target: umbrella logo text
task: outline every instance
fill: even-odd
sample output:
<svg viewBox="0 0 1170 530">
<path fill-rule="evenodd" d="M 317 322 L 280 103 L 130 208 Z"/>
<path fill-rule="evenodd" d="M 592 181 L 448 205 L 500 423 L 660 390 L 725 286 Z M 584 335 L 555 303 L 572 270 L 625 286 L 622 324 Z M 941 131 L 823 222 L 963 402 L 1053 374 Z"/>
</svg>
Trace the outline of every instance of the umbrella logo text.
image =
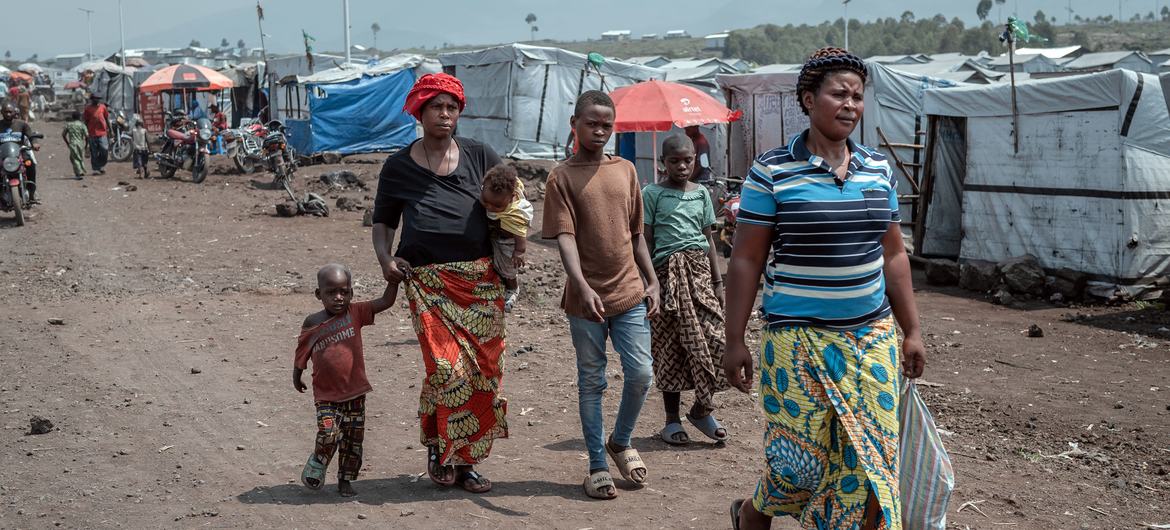
<svg viewBox="0 0 1170 530">
<path fill-rule="evenodd" d="M 680 103 L 682 104 L 682 108 L 683 112 L 692 113 L 701 113 L 702 111 L 698 105 L 692 106 L 689 98 L 680 98 Z"/>
</svg>

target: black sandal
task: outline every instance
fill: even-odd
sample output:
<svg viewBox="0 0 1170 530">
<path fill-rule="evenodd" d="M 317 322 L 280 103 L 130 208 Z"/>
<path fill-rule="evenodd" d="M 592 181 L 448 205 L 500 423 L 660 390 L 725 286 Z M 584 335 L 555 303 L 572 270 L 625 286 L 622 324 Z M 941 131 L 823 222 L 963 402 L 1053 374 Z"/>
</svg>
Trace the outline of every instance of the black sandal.
<svg viewBox="0 0 1170 530">
<path fill-rule="evenodd" d="M 488 479 L 477 472 L 473 470 L 469 470 L 460 474 L 457 481 L 462 489 L 471 493 L 478 494 L 488 493 L 491 490 L 492 484 Z M 467 484 L 468 480 L 474 481 L 476 485 L 482 486 L 486 485 L 486 489 L 476 490 L 469 488 Z"/>
<path fill-rule="evenodd" d="M 732 502 L 730 509 L 730 514 L 732 522 L 732 530 L 740 530 L 740 510 L 746 499 L 737 499 Z"/>
<path fill-rule="evenodd" d="M 429 478 L 435 483 L 441 486 L 448 487 L 454 485 L 457 479 L 456 475 L 452 466 L 444 466 L 439 463 L 441 454 L 436 446 L 428 446 L 428 465 L 427 469 Z M 439 480 L 440 472 L 443 468 L 451 469 L 451 479 L 448 481 Z"/>
</svg>

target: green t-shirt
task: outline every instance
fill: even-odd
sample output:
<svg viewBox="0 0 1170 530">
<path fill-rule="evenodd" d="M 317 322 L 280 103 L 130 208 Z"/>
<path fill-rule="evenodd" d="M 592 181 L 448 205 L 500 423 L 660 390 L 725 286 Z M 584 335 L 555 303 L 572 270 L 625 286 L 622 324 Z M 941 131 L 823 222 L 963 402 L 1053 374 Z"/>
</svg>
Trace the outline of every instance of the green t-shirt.
<svg viewBox="0 0 1170 530">
<path fill-rule="evenodd" d="M 657 184 L 650 184 L 643 189 L 644 222 L 653 229 L 653 265 L 658 266 L 665 262 L 671 254 L 692 248 L 704 250 L 709 250 L 709 243 L 702 231 L 716 222 L 711 200 L 707 188 L 700 186 L 690 192 L 667 188 Z"/>
</svg>

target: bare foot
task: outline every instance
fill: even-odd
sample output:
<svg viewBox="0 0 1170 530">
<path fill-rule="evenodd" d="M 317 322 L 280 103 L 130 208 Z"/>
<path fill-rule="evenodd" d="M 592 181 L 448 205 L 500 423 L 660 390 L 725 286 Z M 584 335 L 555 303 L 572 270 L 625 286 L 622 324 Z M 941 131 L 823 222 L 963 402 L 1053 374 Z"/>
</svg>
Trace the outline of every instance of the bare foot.
<svg viewBox="0 0 1170 530">
<path fill-rule="evenodd" d="M 338 488 L 339 492 L 342 497 L 352 497 L 357 495 L 356 491 L 353 487 L 351 481 L 347 480 L 339 480 L 338 484 Z"/>
</svg>

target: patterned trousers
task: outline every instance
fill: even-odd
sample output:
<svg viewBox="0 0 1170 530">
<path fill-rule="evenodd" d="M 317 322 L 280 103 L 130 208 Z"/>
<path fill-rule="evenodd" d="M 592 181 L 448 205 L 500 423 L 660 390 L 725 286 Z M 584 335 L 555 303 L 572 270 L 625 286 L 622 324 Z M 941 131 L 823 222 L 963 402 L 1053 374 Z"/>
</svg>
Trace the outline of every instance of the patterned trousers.
<svg viewBox="0 0 1170 530">
<path fill-rule="evenodd" d="M 314 453 L 319 461 L 327 467 L 332 459 L 335 452 L 339 455 L 338 480 L 355 481 L 362 466 L 362 451 L 364 435 L 365 395 L 343 402 L 316 402 L 318 432 Z"/>
</svg>

